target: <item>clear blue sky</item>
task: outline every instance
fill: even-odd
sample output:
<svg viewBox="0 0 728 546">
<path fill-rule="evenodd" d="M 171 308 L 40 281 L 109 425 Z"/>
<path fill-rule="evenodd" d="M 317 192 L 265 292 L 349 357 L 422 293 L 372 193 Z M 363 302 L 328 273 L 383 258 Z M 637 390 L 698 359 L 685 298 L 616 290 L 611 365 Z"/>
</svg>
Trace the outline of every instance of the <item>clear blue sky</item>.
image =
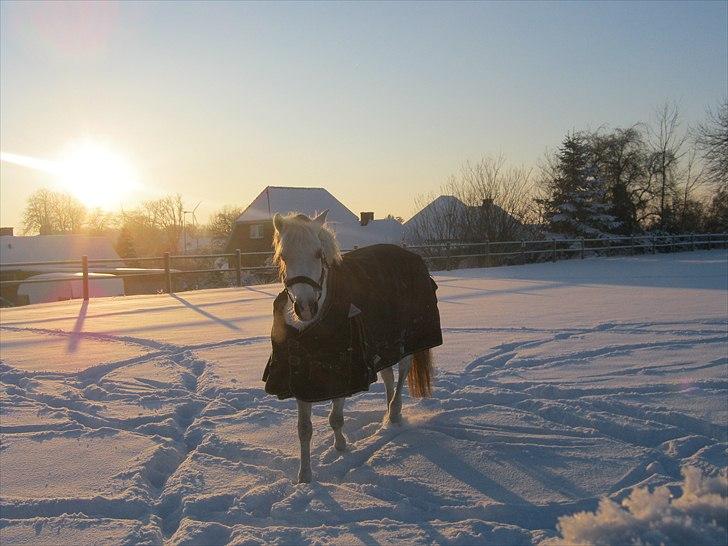
<svg viewBox="0 0 728 546">
<path fill-rule="evenodd" d="M 325 186 L 356 212 L 373 209 L 379 216 L 390 212 L 407 217 L 414 212 L 414 195 L 436 190 L 465 160 L 502 152 L 512 163 L 534 165 L 572 129 L 621 126 L 644 120 L 666 99 L 679 103 L 686 123 L 694 123 L 728 94 L 728 2 L 501 3 L 212 3 L 26 4 L 3 1 L 0 10 L 0 144 L 3 152 L 53 159 L 69 143 L 82 137 L 97 139 L 128 159 L 151 194 L 179 192 L 190 202 L 203 201 L 202 215 L 226 203 L 247 203 L 266 185 Z M 49 174 L 4 162 L 0 171 L 0 219 L 3 225 L 18 225 L 26 195 L 49 182 Z M 144 195 L 128 196 L 126 208 Z"/>
</svg>

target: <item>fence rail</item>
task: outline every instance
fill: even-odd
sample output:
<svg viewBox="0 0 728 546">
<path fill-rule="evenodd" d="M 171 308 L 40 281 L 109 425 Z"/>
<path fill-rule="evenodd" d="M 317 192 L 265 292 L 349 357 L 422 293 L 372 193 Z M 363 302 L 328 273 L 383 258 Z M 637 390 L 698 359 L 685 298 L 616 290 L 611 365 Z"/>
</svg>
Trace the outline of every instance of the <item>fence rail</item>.
<svg viewBox="0 0 728 546">
<path fill-rule="evenodd" d="M 404 245 L 407 249 L 421 254 L 431 270 L 450 269 L 462 265 L 461 260 L 480 259 L 479 267 L 496 265 L 493 259 L 519 257 L 518 263 L 565 259 L 577 254 L 583 259 L 587 253 L 609 253 L 628 250 L 655 254 L 661 249 L 672 251 L 707 249 L 728 245 L 728 233 L 708 234 L 648 235 L 627 237 L 529 240 L 441 243 L 422 245 Z M 239 249 L 232 253 L 184 255 L 174 255 L 167 253 L 161 256 L 120 259 L 113 258 L 93 259 L 83 256 L 77 260 L 0 263 L 0 271 L 12 271 L 22 267 L 52 266 L 80 266 L 84 300 L 89 300 L 90 273 L 110 273 L 119 278 L 163 277 L 166 293 L 173 293 L 173 278 L 180 276 L 205 273 L 235 274 L 235 286 L 242 286 L 242 272 L 275 272 L 275 267 L 270 265 L 256 266 L 242 266 L 242 257 L 272 256 L 273 252 L 252 252 L 242 253 Z M 183 260 L 224 258 L 233 263 L 235 267 L 223 269 L 215 268 L 173 269 L 173 264 Z M 103 268 L 90 272 L 89 265 L 95 265 L 152 262 L 161 262 L 163 267 L 153 271 L 129 267 Z M 0 280 L 0 287 L 16 285 L 78 280 L 74 278 L 58 278 L 38 279 Z"/>
</svg>

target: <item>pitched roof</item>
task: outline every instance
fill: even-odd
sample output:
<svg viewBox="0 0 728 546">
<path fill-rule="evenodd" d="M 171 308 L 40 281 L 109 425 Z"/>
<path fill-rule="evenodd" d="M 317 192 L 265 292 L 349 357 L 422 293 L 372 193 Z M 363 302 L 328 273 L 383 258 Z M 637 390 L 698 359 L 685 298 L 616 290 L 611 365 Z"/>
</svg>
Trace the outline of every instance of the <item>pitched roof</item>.
<svg viewBox="0 0 728 546">
<path fill-rule="evenodd" d="M 336 238 L 342 250 L 351 250 L 355 247 L 362 247 L 380 243 L 401 244 L 404 238 L 404 230 L 402 224 L 395 220 L 391 219 L 383 219 L 379 220 L 372 220 L 367 225 L 361 226 L 359 222 L 354 223 L 350 222 L 343 223 L 331 222 L 327 222 L 333 229 L 336 234 Z"/>
<path fill-rule="evenodd" d="M 420 210 L 404 224 L 406 229 L 425 222 L 437 221 L 444 216 L 451 214 L 465 214 L 468 208 L 461 200 L 454 196 L 448 195 L 440 195 Z"/>
<path fill-rule="evenodd" d="M 240 223 L 269 220 L 276 213 L 285 214 L 291 212 L 299 212 L 311 216 L 328 209 L 327 220 L 333 222 L 358 222 L 358 216 L 346 207 L 324 188 L 288 187 L 268 186 L 261 192 L 236 220 L 236 223 Z"/>
<path fill-rule="evenodd" d="M 124 265 L 108 238 L 99 236 L 73 235 L 40 235 L 36 236 L 0 236 L 0 264 L 24 262 L 61 261 L 70 260 L 80 260 L 82 255 L 86 255 L 91 259 L 119 259 L 119 265 Z M 22 268 L 26 270 L 35 270 L 42 267 L 27 266 Z M 109 264 L 110 268 L 115 264 Z"/>
</svg>

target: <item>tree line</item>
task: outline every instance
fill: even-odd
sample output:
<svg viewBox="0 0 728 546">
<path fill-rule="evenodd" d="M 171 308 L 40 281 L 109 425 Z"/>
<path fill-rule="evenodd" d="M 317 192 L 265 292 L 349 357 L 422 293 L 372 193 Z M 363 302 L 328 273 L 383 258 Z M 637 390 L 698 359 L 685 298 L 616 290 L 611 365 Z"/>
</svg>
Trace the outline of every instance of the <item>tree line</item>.
<svg viewBox="0 0 728 546">
<path fill-rule="evenodd" d="M 602 237 L 610 235 L 630 235 L 650 231 L 669 233 L 726 230 L 728 226 L 728 103 L 724 102 L 716 113 L 710 112 L 709 120 L 692 130 L 681 130 L 679 111 L 675 105 L 668 104 L 659 109 L 652 125 L 642 124 L 612 130 L 580 131 L 567 134 L 556 152 L 547 159 L 540 182 L 540 194 L 534 200 L 542 215 L 543 222 L 552 232 L 589 237 Z"/>
<path fill-rule="evenodd" d="M 467 162 L 440 188 L 440 195 L 455 198 L 447 199 L 431 194 L 418 197 L 416 205 L 420 210 L 429 204 L 437 209 L 433 214 L 420 216 L 411 228 L 413 239 L 423 241 L 463 241 L 470 242 L 519 240 L 552 235 L 571 237 L 598 238 L 646 233 L 711 232 L 728 231 L 728 101 L 724 101 L 716 110 L 708 110 L 706 120 L 692 128 L 683 126 L 677 105 L 667 103 L 656 110 L 651 123 L 639 123 L 623 128 L 572 131 L 566 135 L 556 150 L 546 154 L 539 168 L 510 167 L 502 156 L 487 156 L 474 163 Z"/>
<path fill-rule="evenodd" d="M 221 249 L 231 232 L 235 220 L 243 210 L 238 206 L 226 206 L 212 214 L 207 225 L 185 222 L 185 204 L 181 195 L 175 194 L 145 201 L 133 209 L 110 212 L 99 209 L 87 209 L 79 200 L 67 194 L 43 188 L 33 193 L 28 199 L 23 215 L 23 230 L 25 234 L 55 235 L 60 234 L 82 234 L 94 236 L 107 236 L 114 240 L 116 249 L 121 257 L 131 259 L 142 256 L 158 256 L 166 252 L 176 254 L 183 251 L 184 231 L 189 238 L 203 236 L 209 243 L 210 249 L 216 251 Z"/>
<path fill-rule="evenodd" d="M 441 194 L 456 198 L 437 200 L 440 210 L 417 227 L 426 240 L 492 241 L 537 238 L 545 233 L 592 238 L 655 232 L 663 233 L 728 231 L 728 101 L 724 100 L 716 110 L 708 110 L 706 120 L 692 128 L 683 127 L 677 106 L 668 103 L 657 110 L 651 123 L 638 123 L 624 128 L 571 131 L 555 151 L 547 154 L 539 168 L 510 167 L 503 156 L 486 157 L 475 163 L 467 162 L 441 187 Z M 157 256 L 164 252 L 181 253 L 184 231 L 191 238 L 203 234 L 213 252 L 221 251 L 244 207 L 230 204 L 213 213 L 205 226 L 185 223 L 185 205 L 179 193 L 145 201 L 134 209 L 111 212 L 86 208 L 76 198 L 43 188 L 30 195 L 22 219 L 25 234 L 52 234 L 79 233 L 111 236 L 120 257 Z M 415 199 L 419 210 L 435 199 L 433 193 Z"/>
</svg>

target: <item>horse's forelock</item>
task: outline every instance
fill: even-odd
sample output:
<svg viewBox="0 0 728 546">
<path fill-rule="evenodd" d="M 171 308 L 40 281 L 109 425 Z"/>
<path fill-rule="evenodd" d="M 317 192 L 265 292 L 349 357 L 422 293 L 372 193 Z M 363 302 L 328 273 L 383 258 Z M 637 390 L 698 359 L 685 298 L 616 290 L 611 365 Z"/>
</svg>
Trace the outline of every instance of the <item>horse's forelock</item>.
<svg viewBox="0 0 728 546">
<path fill-rule="evenodd" d="M 328 225 L 319 226 L 310 219 L 307 215 L 299 213 L 290 213 L 282 218 L 285 228 L 285 237 L 276 229 L 274 233 L 273 242 L 274 251 L 273 262 L 278 267 L 280 277 L 283 278 L 285 274 L 285 263 L 282 258 L 283 247 L 285 239 L 285 244 L 295 247 L 307 236 L 317 237 L 321 241 L 323 253 L 328 266 L 341 263 L 341 253 L 333 231 Z"/>
<path fill-rule="evenodd" d="M 333 231 L 328 225 L 325 225 L 320 228 L 318 236 L 321 241 L 323 253 L 327 264 L 329 266 L 335 265 L 340 263 L 342 259 L 340 248 Z"/>
</svg>

